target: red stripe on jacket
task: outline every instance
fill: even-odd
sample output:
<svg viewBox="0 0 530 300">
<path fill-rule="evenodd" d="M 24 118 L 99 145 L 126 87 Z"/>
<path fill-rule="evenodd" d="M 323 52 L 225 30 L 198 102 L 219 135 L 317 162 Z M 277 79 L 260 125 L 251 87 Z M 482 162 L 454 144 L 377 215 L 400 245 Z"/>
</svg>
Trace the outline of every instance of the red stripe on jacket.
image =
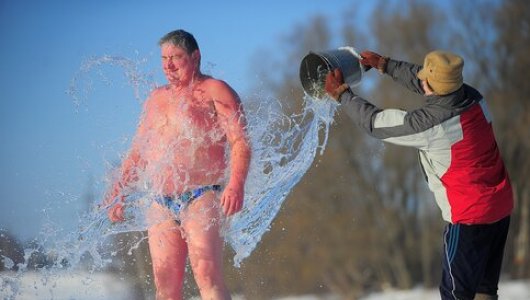
<svg viewBox="0 0 530 300">
<path fill-rule="evenodd" d="M 480 104 L 475 104 L 460 115 L 460 122 L 463 133 L 463 138 L 451 146 L 451 163 L 446 173 L 442 176 L 441 180 L 447 191 L 447 197 L 451 207 L 452 223 L 483 224 L 492 223 L 509 215 L 513 208 L 513 197 L 510 182 L 495 140 L 491 123 L 487 120 Z"/>
</svg>

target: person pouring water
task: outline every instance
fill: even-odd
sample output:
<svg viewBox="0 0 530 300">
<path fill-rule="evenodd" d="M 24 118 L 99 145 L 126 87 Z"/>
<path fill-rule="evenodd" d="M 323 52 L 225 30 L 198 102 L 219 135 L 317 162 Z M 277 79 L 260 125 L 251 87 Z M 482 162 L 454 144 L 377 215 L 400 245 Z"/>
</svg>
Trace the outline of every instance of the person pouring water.
<svg viewBox="0 0 530 300">
<path fill-rule="evenodd" d="M 411 91 L 425 96 L 425 104 L 420 108 L 410 111 L 394 109 L 381 109 L 354 93 L 344 81 L 341 69 L 334 69 L 326 75 L 324 89 L 356 123 L 370 135 L 386 142 L 418 149 L 420 162 L 428 184 L 442 213 L 443 219 L 448 222 L 443 233 L 444 255 L 440 293 L 442 299 L 497 299 L 498 283 L 513 204 L 512 187 L 494 136 L 491 117 L 486 103 L 479 91 L 463 82 L 463 58 L 451 52 L 437 50 L 426 54 L 423 66 L 382 56 L 372 51 L 365 51 L 360 54 L 360 63 L 367 70 L 373 68 L 389 76 L 396 82 Z"/>
<path fill-rule="evenodd" d="M 233 215 L 242 209 L 244 197 L 244 187 L 248 171 L 251 153 L 249 142 L 245 130 L 246 125 L 242 105 L 236 92 L 225 82 L 202 74 L 200 70 L 201 53 L 193 35 L 183 30 L 175 30 L 160 38 L 162 65 L 168 84 L 154 90 L 145 102 L 143 113 L 130 149 L 121 166 L 120 176 L 108 191 L 104 202 L 109 205 L 108 216 L 112 222 L 124 221 L 124 209 L 127 204 L 127 196 L 139 185 L 148 185 L 149 195 L 156 195 L 147 214 L 151 224 L 148 230 L 148 240 L 153 269 L 157 299 L 182 299 L 186 259 L 189 258 L 195 280 L 199 288 L 202 299 L 231 299 L 223 278 L 222 267 L 223 242 L 220 232 L 224 217 Z"/>
</svg>

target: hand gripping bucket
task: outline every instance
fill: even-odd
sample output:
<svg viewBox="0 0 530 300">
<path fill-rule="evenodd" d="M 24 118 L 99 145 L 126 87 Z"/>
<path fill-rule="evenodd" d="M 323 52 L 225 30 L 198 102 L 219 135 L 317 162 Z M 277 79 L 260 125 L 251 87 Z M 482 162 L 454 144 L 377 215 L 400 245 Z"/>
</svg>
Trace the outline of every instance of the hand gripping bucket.
<svg viewBox="0 0 530 300">
<path fill-rule="evenodd" d="M 322 98 L 326 93 L 324 89 L 325 79 L 328 72 L 337 68 L 342 71 L 344 82 L 353 87 L 359 83 L 362 78 L 363 70 L 359 61 L 359 56 L 353 47 L 342 47 L 335 50 L 329 50 L 321 52 L 311 52 L 303 58 L 300 67 L 300 78 L 304 91 L 314 98 Z"/>
</svg>

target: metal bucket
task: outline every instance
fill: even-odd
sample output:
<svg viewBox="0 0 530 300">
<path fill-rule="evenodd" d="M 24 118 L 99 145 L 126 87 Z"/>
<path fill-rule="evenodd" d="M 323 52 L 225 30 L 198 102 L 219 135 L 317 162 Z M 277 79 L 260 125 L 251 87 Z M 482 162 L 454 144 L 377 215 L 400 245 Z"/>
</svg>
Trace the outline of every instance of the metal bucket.
<svg viewBox="0 0 530 300">
<path fill-rule="evenodd" d="M 311 52 L 303 58 L 300 68 L 300 78 L 303 88 L 307 94 L 315 98 L 322 98 L 326 93 L 324 89 L 325 79 L 328 72 L 337 68 L 341 70 L 345 83 L 352 87 L 358 84 L 362 78 L 362 69 L 358 55 L 354 49 L 349 47 L 343 47 L 335 50 L 329 50 L 322 52 Z"/>
</svg>

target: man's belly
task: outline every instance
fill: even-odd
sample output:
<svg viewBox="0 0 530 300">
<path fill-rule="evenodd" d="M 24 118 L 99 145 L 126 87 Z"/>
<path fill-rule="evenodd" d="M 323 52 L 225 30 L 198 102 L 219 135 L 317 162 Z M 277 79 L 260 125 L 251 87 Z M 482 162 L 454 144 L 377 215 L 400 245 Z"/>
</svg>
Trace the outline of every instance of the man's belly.
<svg viewBox="0 0 530 300">
<path fill-rule="evenodd" d="M 224 179 L 227 164 L 225 161 L 225 149 L 223 145 L 212 145 L 208 147 L 201 147 L 194 149 L 187 147 L 182 147 L 182 149 L 174 149 L 163 151 L 153 151 L 144 155 L 146 166 L 142 176 L 150 190 L 155 193 L 165 195 L 179 194 L 202 185 L 221 184 Z"/>
</svg>

